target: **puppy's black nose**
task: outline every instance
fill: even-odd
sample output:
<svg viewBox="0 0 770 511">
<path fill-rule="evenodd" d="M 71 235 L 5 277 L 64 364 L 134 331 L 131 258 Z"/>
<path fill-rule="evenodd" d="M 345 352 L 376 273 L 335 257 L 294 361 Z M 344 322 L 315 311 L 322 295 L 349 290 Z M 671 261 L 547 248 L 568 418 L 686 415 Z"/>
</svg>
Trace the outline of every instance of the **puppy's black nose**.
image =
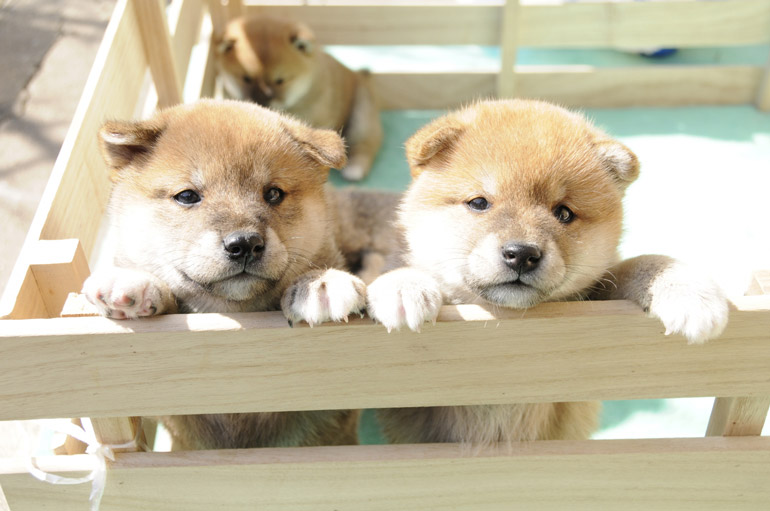
<svg viewBox="0 0 770 511">
<path fill-rule="evenodd" d="M 503 260 L 507 266 L 521 274 L 530 272 L 536 269 L 541 258 L 541 250 L 536 246 L 519 244 L 514 242 L 509 242 L 502 247 L 502 254 Z"/>
<path fill-rule="evenodd" d="M 247 232 L 237 231 L 228 235 L 223 242 L 226 253 L 229 258 L 235 260 L 251 256 L 255 258 L 261 257 L 265 247 L 265 242 L 263 237 L 259 234 L 255 232 Z"/>
</svg>

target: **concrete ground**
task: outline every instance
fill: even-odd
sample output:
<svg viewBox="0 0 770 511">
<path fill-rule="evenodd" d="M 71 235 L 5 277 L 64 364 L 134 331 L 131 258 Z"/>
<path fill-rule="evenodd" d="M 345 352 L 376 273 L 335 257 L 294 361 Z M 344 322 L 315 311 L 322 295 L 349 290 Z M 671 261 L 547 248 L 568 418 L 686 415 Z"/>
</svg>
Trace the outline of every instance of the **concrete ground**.
<svg viewBox="0 0 770 511">
<path fill-rule="evenodd" d="M 0 248 L 0 289 L 4 288 L 22 244 L 53 165 L 77 105 L 95 55 L 116 0 L 0 0 L 0 138 L 0 238 L 3 242 Z"/>
</svg>

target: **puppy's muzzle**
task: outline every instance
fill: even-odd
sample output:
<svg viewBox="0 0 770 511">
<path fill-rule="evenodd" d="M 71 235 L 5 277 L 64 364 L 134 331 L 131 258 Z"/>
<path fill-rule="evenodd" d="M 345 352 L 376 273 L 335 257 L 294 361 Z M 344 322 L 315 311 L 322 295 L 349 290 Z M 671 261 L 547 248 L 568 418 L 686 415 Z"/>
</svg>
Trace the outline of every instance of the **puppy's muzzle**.
<svg viewBox="0 0 770 511">
<path fill-rule="evenodd" d="M 224 249 L 228 258 L 235 261 L 245 259 L 250 257 L 253 260 L 260 259 L 265 249 L 265 240 L 259 233 L 251 232 L 236 231 L 228 235 L 223 241 Z"/>
<path fill-rule="evenodd" d="M 520 275 L 534 271 L 537 267 L 541 259 L 542 255 L 540 250 L 537 246 L 521 244 L 514 242 L 508 242 L 502 248 L 502 254 L 503 262 L 510 268 L 515 271 Z"/>
</svg>

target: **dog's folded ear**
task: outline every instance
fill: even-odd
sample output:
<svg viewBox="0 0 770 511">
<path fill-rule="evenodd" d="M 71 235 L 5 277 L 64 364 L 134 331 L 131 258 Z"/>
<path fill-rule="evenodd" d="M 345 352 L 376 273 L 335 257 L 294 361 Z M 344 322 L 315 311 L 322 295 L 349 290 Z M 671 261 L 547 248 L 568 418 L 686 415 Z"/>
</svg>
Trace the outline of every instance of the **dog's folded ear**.
<svg viewBox="0 0 770 511">
<path fill-rule="evenodd" d="M 342 138 L 335 131 L 323 129 L 317 129 L 311 128 L 299 122 L 293 121 L 284 121 L 284 128 L 295 144 L 298 144 L 307 157 L 324 167 L 332 167 L 338 169 L 342 169 L 347 162 L 347 158 L 345 144 Z"/>
<path fill-rule="evenodd" d="M 411 169 L 412 176 L 416 177 L 432 159 L 447 156 L 451 151 L 453 146 L 463 133 L 464 125 L 458 120 L 451 117 L 442 117 L 417 131 L 406 143 L 406 156 Z"/>
<path fill-rule="evenodd" d="M 152 121 L 141 122 L 121 121 L 109 121 L 104 123 L 99 132 L 100 145 L 103 157 L 108 166 L 113 170 L 118 170 L 136 162 L 138 158 L 144 158 L 152 151 L 158 138 L 163 130 L 162 124 Z"/>
<path fill-rule="evenodd" d="M 633 182 L 636 180 L 639 174 L 639 162 L 637 157 L 631 150 L 621 143 L 615 140 L 607 138 L 600 138 L 595 143 L 595 147 L 606 169 L 612 176 L 623 192 Z"/>
</svg>

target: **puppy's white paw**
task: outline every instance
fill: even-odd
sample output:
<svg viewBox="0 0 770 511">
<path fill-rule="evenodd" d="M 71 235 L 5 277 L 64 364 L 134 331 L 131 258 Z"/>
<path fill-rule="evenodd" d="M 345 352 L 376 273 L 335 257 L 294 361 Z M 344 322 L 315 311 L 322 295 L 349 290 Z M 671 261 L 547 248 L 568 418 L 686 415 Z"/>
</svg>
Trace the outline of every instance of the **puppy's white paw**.
<svg viewBox="0 0 770 511">
<path fill-rule="evenodd" d="M 406 326 L 413 331 L 419 332 L 421 325 L 427 321 L 435 322 L 443 301 L 439 285 L 431 276 L 411 268 L 401 268 L 385 274 L 376 279 L 367 289 L 368 312 L 372 318 L 380 322 L 390 331 Z"/>
<path fill-rule="evenodd" d="M 158 278 L 146 271 L 113 267 L 93 273 L 85 282 L 82 292 L 90 302 L 94 304 L 102 315 L 115 319 L 135 319 L 139 317 L 150 316 L 163 313 L 166 309 L 163 298 L 163 285 Z"/>
<path fill-rule="evenodd" d="M 728 302 L 724 294 L 715 282 L 683 264 L 679 263 L 667 268 L 655 281 L 651 290 L 652 298 L 649 309 L 650 314 L 659 318 L 665 326 L 667 335 L 676 333 L 684 335 L 690 344 L 702 343 L 720 335 L 728 322 Z"/>
<path fill-rule="evenodd" d="M 366 305 L 366 287 L 363 281 L 357 277 L 347 272 L 333 269 L 329 269 L 318 272 L 311 272 L 302 276 L 285 291 L 281 303 L 282 309 L 290 325 L 304 320 L 311 326 L 327 321 L 346 321 L 351 313 L 363 313 Z"/>
</svg>

